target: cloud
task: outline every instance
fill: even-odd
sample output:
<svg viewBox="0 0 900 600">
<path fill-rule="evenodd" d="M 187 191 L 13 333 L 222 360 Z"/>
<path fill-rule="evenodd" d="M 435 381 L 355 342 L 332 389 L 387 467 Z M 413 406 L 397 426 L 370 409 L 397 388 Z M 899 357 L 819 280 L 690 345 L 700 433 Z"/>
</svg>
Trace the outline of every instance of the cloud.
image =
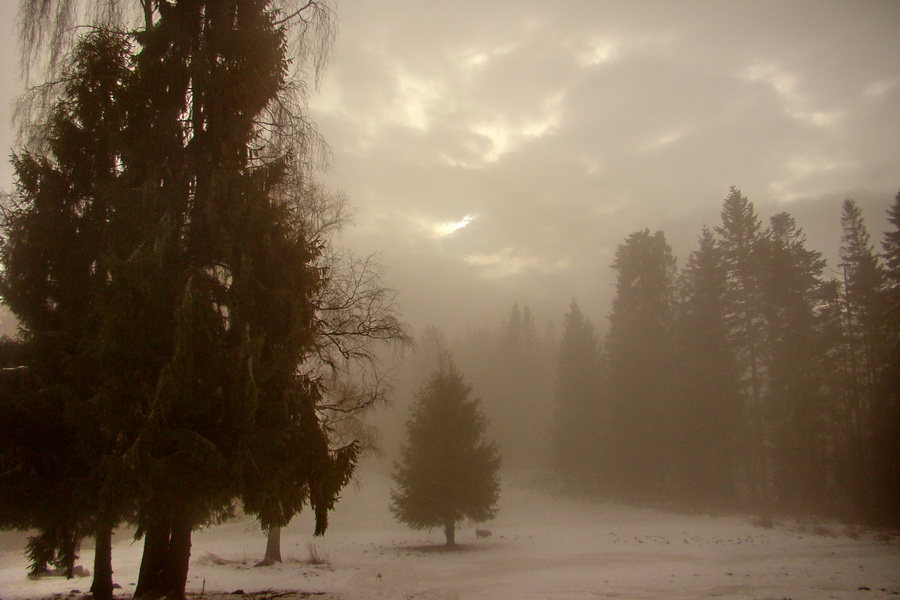
<svg viewBox="0 0 900 600">
<path fill-rule="evenodd" d="M 464 262 L 478 269 L 478 276 L 488 279 L 496 279 L 519 275 L 531 271 L 536 271 L 548 273 L 563 270 L 569 266 L 569 261 L 560 259 L 552 259 L 526 254 L 516 248 L 508 247 L 492 253 L 477 253 L 464 256 Z"/>
<path fill-rule="evenodd" d="M 476 217 L 472 215 L 465 215 L 461 220 L 457 221 L 444 222 L 431 225 L 428 227 L 431 231 L 432 236 L 436 239 L 444 238 L 453 235 L 458 231 L 468 226 Z"/>
<path fill-rule="evenodd" d="M 334 152 L 334 168 L 326 177 L 360 207 L 355 244 L 382 251 L 412 314 L 421 315 L 439 306 L 463 321 L 481 302 L 546 297 L 559 290 L 563 306 L 575 293 L 582 305 L 603 314 L 610 292 L 612 252 L 627 235 L 642 228 L 663 229 L 683 262 L 704 223 L 714 226 L 729 185 L 738 185 L 768 218 L 767 208 L 790 200 L 792 208 L 862 190 L 889 203 L 900 184 L 900 69 L 896 63 L 900 42 L 894 31 L 900 9 L 889 3 L 867 3 L 865 9 L 838 3 L 798 0 L 787 4 L 604 2 L 578 0 L 558 5 L 532 0 L 461 0 L 456 3 L 384 3 L 348 2 L 340 5 L 341 30 L 333 68 L 313 112 Z"/>
<path fill-rule="evenodd" d="M 746 68 L 740 75 L 749 82 L 761 82 L 771 87 L 783 101 L 785 113 L 812 126 L 823 127 L 833 126 L 838 123 L 843 114 L 841 110 L 813 110 L 809 108 L 810 101 L 798 91 L 798 79 L 796 75 L 786 71 L 774 64 L 756 63 Z"/>
<path fill-rule="evenodd" d="M 584 67 L 593 67 L 605 64 L 614 61 L 619 55 L 621 51 L 621 46 L 617 41 L 607 38 L 592 38 L 578 50 L 576 56 L 580 65 Z"/>
<path fill-rule="evenodd" d="M 530 118 L 511 123 L 508 118 L 503 115 L 499 115 L 489 122 L 476 125 L 472 128 L 473 132 L 483 137 L 489 141 L 489 148 L 479 158 L 482 163 L 491 163 L 495 162 L 505 155 L 516 150 L 523 144 L 531 140 L 538 139 L 554 133 L 559 126 L 561 121 L 560 106 L 562 102 L 563 94 L 557 93 L 552 95 L 543 102 L 539 113 Z"/>
</svg>

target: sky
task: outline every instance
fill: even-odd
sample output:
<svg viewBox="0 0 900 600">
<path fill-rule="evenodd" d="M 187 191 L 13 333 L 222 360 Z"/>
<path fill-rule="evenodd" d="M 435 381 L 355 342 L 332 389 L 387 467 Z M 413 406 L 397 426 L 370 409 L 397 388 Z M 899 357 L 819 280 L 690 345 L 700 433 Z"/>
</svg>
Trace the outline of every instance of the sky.
<svg viewBox="0 0 900 600">
<path fill-rule="evenodd" d="M 602 329 L 615 289 L 611 266 L 616 247 L 631 233 L 644 228 L 663 230 L 682 266 L 704 225 L 715 226 L 730 186 L 737 186 L 755 205 L 764 223 L 777 212 L 789 211 L 808 234 L 809 246 L 826 254 L 833 270 L 840 239 L 840 203 L 848 195 L 858 201 L 876 242 L 887 226 L 884 216 L 900 184 L 900 1 L 629 2 L 501 0 L 438 2 L 340 0 L 334 4 L 339 30 L 331 62 L 310 105 L 311 113 L 331 148 L 330 168 L 320 176 L 329 187 L 344 193 L 355 210 L 355 220 L 338 241 L 360 256 L 378 252 L 386 284 L 396 289 L 407 321 L 417 330 L 433 323 L 450 331 L 498 324 L 516 303 L 529 306 L 540 321 L 560 320 L 573 297 Z M 18 76 L 13 0 L 0 0 L 0 101 L 7 116 L 22 84 Z M 7 118 L 0 122 L 0 143 L 7 149 L 16 143 Z M 12 188 L 11 170 L 2 166 L 0 187 Z"/>
</svg>

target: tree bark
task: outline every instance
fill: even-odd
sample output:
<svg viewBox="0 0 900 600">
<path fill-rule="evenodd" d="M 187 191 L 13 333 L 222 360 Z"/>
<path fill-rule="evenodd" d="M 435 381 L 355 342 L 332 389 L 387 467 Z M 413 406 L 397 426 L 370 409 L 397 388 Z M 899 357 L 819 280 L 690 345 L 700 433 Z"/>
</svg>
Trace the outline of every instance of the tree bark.
<svg viewBox="0 0 900 600">
<path fill-rule="evenodd" d="M 267 542 L 265 556 L 263 560 L 255 566 L 267 566 L 277 562 L 279 563 L 283 562 L 282 560 L 280 544 L 281 536 L 281 527 L 277 526 L 271 526 L 267 532 Z"/>
<path fill-rule="evenodd" d="M 97 527 L 95 535 L 95 551 L 93 581 L 90 590 L 94 600 L 113 600 L 112 559 L 111 553 L 112 533 L 112 527 L 102 524 Z"/>
<path fill-rule="evenodd" d="M 451 547 L 456 546 L 455 539 L 455 522 L 450 521 L 445 524 L 444 532 L 445 531 L 446 542 L 446 546 Z"/>
<path fill-rule="evenodd" d="M 134 595 L 134 600 L 150 600 L 164 596 L 166 589 L 165 575 L 171 529 L 170 523 L 163 519 L 149 526 L 144 536 L 145 541 L 138 580 Z"/>
<path fill-rule="evenodd" d="M 176 509 L 173 519 L 169 547 L 167 566 L 167 593 L 169 600 L 184 600 L 186 583 L 188 574 L 191 549 L 192 523 L 182 511 Z"/>
</svg>

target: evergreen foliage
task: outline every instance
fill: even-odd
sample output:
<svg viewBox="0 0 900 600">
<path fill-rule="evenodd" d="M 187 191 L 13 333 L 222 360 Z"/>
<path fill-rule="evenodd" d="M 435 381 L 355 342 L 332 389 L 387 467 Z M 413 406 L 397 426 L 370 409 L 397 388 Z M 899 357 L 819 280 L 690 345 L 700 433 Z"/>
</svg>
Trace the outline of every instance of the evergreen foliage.
<svg viewBox="0 0 900 600">
<path fill-rule="evenodd" d="M 0 485 L 32 504 L 31 486 L 57 490 L 31 506 L 32 517 L 5 525 L 39 529 L 29 545 L 33 573 L 43 571 L 49 557 L 71 574 L 77 546 L 82 535 L 92 535 L 101 540 L 131 510 L 127 497 L 129 481 L 116 481 L 124 471 L 123 442 L 130 435 L 127 404 L 120 404 L 103 382 L 103 308 L 111 286 L 109 224 L 122 153 L 121 130 L 125 112 L 119 102 L 128 75 L 129 45 L 123 38 L 97 31 L 85 37 L 72 55 L 71 75 L 46 124 L 45 153 L 25 151 L 12 157 L 19 189 L 5 215 L 0 293 L 19 321 L 24 352 L 20 366 L 28 373 L 27 385 L 18 396 L 20 414 L 12 423 L 34 419 L 34 436 L 6 438 L 10 454 L 18 457 L 16 471 L 30 473 L 31 485 L 4 476 Z M 99 551 L 95 558 L 93 591 L 99 598 L 112 596 L 111 568 Z M 56 472 L 45 471 L 46 460 L 31 453 L 52 454 Z"/>
<path fill-rule="evenodd" d="M 674 408 L 673 425 L 677 437 L 673 449 L 675 464 L 673 493 L 682 500 L 694 503 L 720 505 L 734 502 L 736 491 L 731 469 L 738 450 L 736 436 L 741 405 L 739 393 L 740 381 L 737 362 L 727 340 L 727 280 L 723 252 L 709 228 L 704 227 L 698 241 L 698 247 L 689 257 L 679 280 L 679 299 L 676 310 L 675 340 L 676 354 L 676 399 Z"/>
<path fill-rule="evenodd" d="M 112 597 L 108 545 L 111 529 L 124 519 L 135 524 L 146 543 L 135 597 L 184 597 L 192 529 L 228 516 L 236 499 L 265 525 L 283 524 L 308 503 L 316 515 L 316 534 L 323 533 L 338 493 L 353 471 L 359 447 L 350 440 L 335 449 L 321 411 L 326 383 L 310 362 L 319 358 L 318 300 L 324 284 L 316 262 L 323 249 L 308 220 L 310 149 L 317 139 L 301 112 L 287 48 L 291 23 L 302 21 L 302 35 L 313 36 L 316 22 L 329 14 L 313 1 L 282 16 L 280 3 L 261 0 L 142 2 L 144 27 L 127 34 L 108 24 L 83 37 L 71 55 L 71 67 L 32 148 L 14 156 L 18 188 L 5 218 L 0 293 L 22 324 L 21 349 L 11 353 L 28 376 L 3 382 L 16 391 L 4 397 L 2 411 L 42 416 L 40 436 L 3 440 L 1 494 L 12 496 L 21 510 L 2 526 L 40 529 L 31 551 L 37 564 L 75 555 L 72 540 L 94 533 L 106 564 L 95 568 L 94 596 Z M 20 499 L 34 485 L 60 485 L 60 493 L 48 495 L 47 507 Z M 36 21 L 48 15 L 68 19 L 66 12 L 29 11 Z M 295 61 L 305 68 L 307 55 Z"/>
<path fill-rule="evenodd" d="M 765 368 L 768 378 L 767 415 L 775 457 L 772 461 L 779 505 L 795 508 L 809 508 L 819 500 L 818 492 L 823 486 L 825 454 L 825 399 L 823 395 L 826 369 L 823 338 L 819 321 L 819 307 L 823 294 L 822 275 L 825 263 L 819 252 L 806 249 L 804 235 L 790 215 L 782 212 L 772 217 L 762 243 L 764 312 L 767 322 Z"/>
<path fill-rule="evenodd" d="M 882 244 L 885 280 L 885 330 L 886 335 L 884 364 L 877 392 L 878 401 L 873 415 L 875 424 L 873 443 L 876 469 L 874 480 L 874 506 L 877 517 L 894 525 L 900 522 L 900 426 L 900 191 L 888 211 L 888 219 L 891 229 L 885 233 Z"/>
<path fill-rule="evenodd" d="M 897 327 L 897 232 L 886 232 L 879 258 L 854 201 L 845 201 L 842 214 L 841 279 L 828 279 L 822 254 L 808 248 L 804 233 L 788 213 L 775 214 L 764 232 L 751 202 L 732 187 L 722 206 L 722 222 L 714 231 L 705 227 L 677 282 L 677 302 L 670 303 L 669 283 L 675 267 L 661 232 L 651 236 L 647 230 L 630 235 L 618 250 L 613 268 L 618 272 L 618 286 L 610 317 L 606 365 L 596 369 L 606 394 L 598 394 L 603 409 L 591 424 L 602 449 L 577 479 L 589 485 L 599 470 L 603 487 L 620 496 L 675 500 L 705 507 L 736 505 L 801 512 L 830 512 L 887 523 L 895 522 L 900 494 L 896 430 L 900 421 Z M 887 214 L 891 225 L 900 229 L 900 195 Z M 557 441 L 579 430 L 571 425 L 557 431 Z M 560 477 L 569 478 L 566 463 L 556 462 Z"/>
<path fill-rule="evenodd" d="M 651 233 L 647 229 L 632 234 L 618 247 L 613 265 L 617 273 L 616 295 L 613 301 L 607 345 L 610 374 L 610 425 L 603 452 L 609 456 L 615 466 L 609 482 L 618 493 L 630 496 L 656 494 L 664 488 L 668 470 L 672 433 L 669 428 L 672 407 L 673 323 L 675 260 L 662 232 Z"/>
<path fill-rule="evenodd" d="M 418 393 L 407 424 L 407 442 L 401 450 L 401 459 L 395 466 L 393 477 L 396 487 L 391 492 L 391 511 L 397 519 L 415 529 L 444 528 L 447 546 L 454 546 L 456 524 L 463 519 L 481 523 L 494 517 L 500 492 L 498 472 L 501 460 L 497 445 L 484 439 L 487 421 L 481 411 L 479 400 L 471 397 L 472 390 L 449 359 L 442 358 L 440 366 Z"/>
<path fill-rule="evenodd" d="M 529 307 L 514 304 L 507 320 L 500 328 L 494 341 L 496 356 L 482 359 L 481 371 L 490 365 L 490 379 L 495 380 L 495 385 L 485 382 L 485 388 L 492 394 L 486 400 L 483 408 L 490 419 L 497 443 L 502 450 L 505 464 L 522 468 L 545 466 L 549 443 L 549 435 L 535 436 L 535 432 L 546 431 L 548 412 L 547 365 L 542 362 L 542 342 L 538 336 L 534 317 Z M 472 369 L 478 369 L 478 365 L 472 365 Z"/>
<path fill-rule="evenodd" d="M 555 388 L 556 409 L 553 436 L 552 466 L 562 479 L 570 485 L 596 485 L 601 481 L 600 476 L 604 459 L 601 453 L 599 442 L 602 436 L 599 430 L 603 422 L 603 400 L 601 383 L 603 376 L 599 342 L 590 322 L 582 313 L 577 303 L 573 299 L 564 318 L 563 335 L 558 355 Z"/>
<path fill-rule="evenodd" d="M 876 425 L 873 411 L 878 401 L 878 383 L 880 375 L 880 360 L 883 355 L 883 295 L 884 275 L 861 212 L 853 199 L 847 197 L 842 206 L 841 220 L 842 230 L 839 266 L 842 272 L 841 300 L 842 300 L 840 345 L 842 358 L 841 366 L 844 376 L 844 388 L 845 418 L 843 422 L 847 438 L 847 469 L 848 485 L 855 503 L 861 509 L 869 504 L 868 496 L 872 488 L 871 483 L 875 475 L 877 457 L 873 455 L 872 434 Z"/>
<path fill-rule="evenodd" d="M 723 204 L 721 215 L 722 224 L 716 230 L 723 254 L 726 276 L 726 327 L 730 346 L 740 367 L 742 403 L 741 422 L 745 425 L 740 445 L 744 450 L 742 469 L 746 472 L 744 478 L 755 501 L 763 503 L 769 496 L 769 469 L 764 448 L 769 444 L 765 425 L 763 345 L 765 332 L 762 293 L 763 272 L 759 251 L 762 235 L 760 221 L 751 202 L 733 186 Z"/>
</svg>

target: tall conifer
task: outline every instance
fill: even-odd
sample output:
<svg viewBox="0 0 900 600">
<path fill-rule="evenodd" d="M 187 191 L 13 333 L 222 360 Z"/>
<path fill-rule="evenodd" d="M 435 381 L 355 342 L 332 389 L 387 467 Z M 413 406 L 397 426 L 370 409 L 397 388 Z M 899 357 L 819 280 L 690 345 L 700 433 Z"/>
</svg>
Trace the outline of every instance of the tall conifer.
<svg viewBox="0 0 900 600">
<path fill-rule="evenodd" d="M 765 421 L 764 322 L 762 295 L 762 271 L 758 247 L 762 236 L 760 221 L 751 202 L 733 186 L 723 203 L 720 226 L 715 229 L 723 257 L 726 275 L 726 322 L 731 350 L 737 361 L 741 376 L 743 439 L 740 445 L 744 450 L 743 463 L 744 481 L 752 500 L 765 503 L 770 500 L 769 479 L 770 471 L 765 452 L 768 441 L 767 425 Z"/>
<path fill-rule="evenodd" d="M 610 455 L 621 492 L 626 494 L 657 495 L 667 490 L 667 473 L 671 466 L 670 450 L 672 437 L 670 416 L 672 407 L 673 325 L 675 260 L 662 232 L 644 230 L 632 234 L 618 247 L 613 267 L 617 272 L 616 294 L 609 319 L 610 327 L 608 338 L 610 412 L 609 430 L 604 449 Z"/>
<path fill-rule="evenodd" d="M 281 522 L 308 502 L 316 514 L 316 533 L 324 531 L 329 510 L 355 464 L 353 444 L 335 454 L 317 410 L 322 397 L 321 382 L 300 366 L 316 352 L 315 301 L 321 282 L 314 262 L 318 252 L 297 203 L 306 198 L 286 191 L 288 172 L 309 174 L 312 147 L 318 139 L 301 112 L 304 86 L 288 80 L 293 68 L 317 67 L 325 52 L 314 37 L 317 25 L 331 15 L 319 2 L 292 4 L 265 0 L 179 1 L 142 3 L 143 29 L 115 36 L 127 58 L 116 65 L 126 73 L 97 82 L 76 72 L 73 82 L 112 104 L 105 115 L 77 116 L 84 132 L 114 133 L 113 156 L 104 144 L 85 147 L 78 135 L 65 137 L 50 128 L 49 140 L 61 139 L 66 155 L 56 151 L 57 174 L 43 158 L 22 162 L 19 172 L 25 202 L 44 201 L 49 214 L 70 221 L 97 215 L 95 228 L 53 228 L 85 237 L 84 249 L 103 254 L 82 256 L 76 244 L 60 260 L 81 261 L 74 269 L 55 267 L 59 283 L 77 276 L 100 283 L 82 287 L 97 295 L 84 302 L 95 336 L 76 335 L 90 350 L 91 397 L 109 407 L 117 427 L 110 434 L 118 445 L 103 448 L 91 464 L 104 465 L 117 456 L 134 486 L 130 495 L 131 517 L 146 540 L 136 597 L 184 597 L 192 529 L 229 512 L 233 500 L 241 496 L 264 523 Z M 33 289 L 10 277 L 4 296 L 37 292 L 52 310 L 71 310 L 75 302 L 54 300 L 52 287 Z M 68 19 L 70 11 L 26 10 L 26 31 L 38 31 L 45 16 Z M 300 56 L 288 57 L 288 30 L 301 21 Z M 37 231 L 25 220 L 20 222 L 26 241 Z M 85 199 L 94 212 L 70 209 Z M 61 157 L 74 154 L 70 176 Z M 104 93 L 110 83 L 122 86 L 117 93 Z M 39 315 L 52 330 L 53 314 Z M 55 348 L 66 348 L 57 336 L 50 338 Z M 98 121 L 98 128 L 87 127 L 87 116 Z M 25 9 L 36 7 L 37 0 L 24 0 Z M 29 260 L 45 251 L 35 246 Z M 51 251 L 66 247 L 55 239 Z"/>
<path fill-rule="evenodd" d="M 825 403 L 823 399 L 826 351 L 819 319 L 819 312 L 823 289 L 822 273 L 826 263 L 819 252 L 807 249 L 805 236 L 792 217 L 785 212 L 772 217 L 762 245 L 764 268 L 763 291 L 767 327 L 766 370 L 768 379 L 767 406 L 774 451 L 775 478 L 780 504 L 797 508 L 809 508 L 811 504 L 820 502 L 825 479 Z"/>
<path fill-rule="evenodd" d="M 734 355 L 728 341 L 726 293 L 727 283 L 723 252 L 716 242 L 711 230 L 704 227 L 698 242 L 698 248 L 690 254 L 680 279 L 676 329 L 677 367 L 677 400 L 674 408 L 675 432 L 675 484 L 679 496 L 687 500 L 707 505 L 733 502 L 735 492 L 732 472 L 737 450 L 738 417 L 740 413 L 739 375 Z"/>
<path fill-rule="evenodd" d="M 573 299 L 564 318 L 564 328 L 556 365 L 555 393 L 556 407 L 553 433 L 552 462 L 555 471 L 569 486 L 590 486 L 599 484 L 603 465 L 608 463 L 600 449 L 600 440 L 604 437 L 602 382 L 602 368 L 599 343 L 591 323 L 583 314 L 577 303 Z"/>
</svg>

